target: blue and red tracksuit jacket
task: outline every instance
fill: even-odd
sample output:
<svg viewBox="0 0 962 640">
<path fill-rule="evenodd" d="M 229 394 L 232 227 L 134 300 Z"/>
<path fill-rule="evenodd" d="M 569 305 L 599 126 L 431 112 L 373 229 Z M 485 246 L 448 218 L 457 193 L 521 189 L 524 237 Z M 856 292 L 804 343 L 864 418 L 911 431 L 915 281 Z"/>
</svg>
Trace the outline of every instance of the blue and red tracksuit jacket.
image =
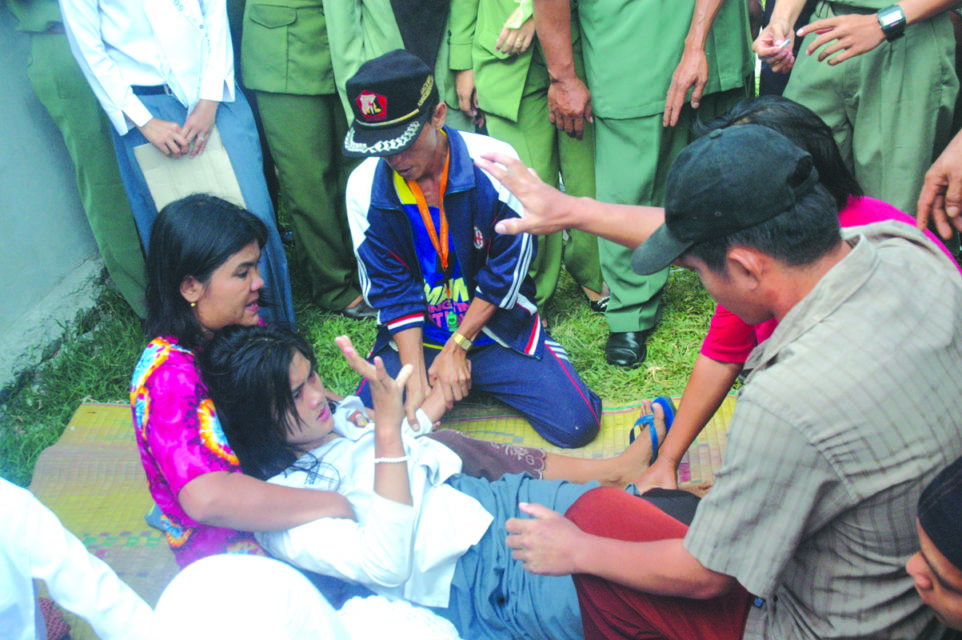
<svg viewBox="0 0 962 640">
<path fill-rule="evenodd" d="M 541 358 L 544 336 L 534 299 L 535 287 L 527 272 L 536 251 L 536 242 L 528 233 L 515 236 L 497 234 L 493 227 L 499 220 L 520 216 L 521 203 L 491 175 L 474 166 L 473 159 L 484 153 L 498 152 L 517 157 L 511 146 L 490 137 L 457 131 L 446 127 L 451 155 L 444 204 L 454 251 L 460 263 L 461 273 L 471 298 L 479 297 L 499 307 L 482 331 L 497 342 L 525 355 Z M 367 302 L 378 311 L 379 330 L 372 353 L 377 353 L 390 344 L 393 333 L 425 325 L 428 308 L 424 283 L 414 241 L 411 223 L 403 208 L 394 184 L 393 171 L 384 159 L 370 157 L 351 174 L 347 188 L 347 210 L 363 293 Z"/>
</svg>

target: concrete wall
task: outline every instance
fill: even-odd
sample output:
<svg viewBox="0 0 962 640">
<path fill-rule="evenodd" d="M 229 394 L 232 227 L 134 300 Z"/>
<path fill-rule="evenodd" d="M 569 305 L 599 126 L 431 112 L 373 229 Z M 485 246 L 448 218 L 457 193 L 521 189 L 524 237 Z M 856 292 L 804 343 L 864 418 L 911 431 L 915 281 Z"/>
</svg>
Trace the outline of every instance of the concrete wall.
<svg viewBox="0 0 962 640">
<path fill-rule="evenodd" d="M 101 272 L 102 266 L 77 193 L 73 166 L 59 131 L 35 95 L 27 77 L 30 44 L 29 37 L 16 31 L 16 21 L 0 2 L 0 136 L 4 151 L 0 156 L 0 297 L 0 391 L 9 384 L 17 371 L 36 362 L 45 344 L 58 338 L 64 323 L 74 318 L 81 307 L 90 305 L 96 287 L 90 280 Z"/>
</svg>

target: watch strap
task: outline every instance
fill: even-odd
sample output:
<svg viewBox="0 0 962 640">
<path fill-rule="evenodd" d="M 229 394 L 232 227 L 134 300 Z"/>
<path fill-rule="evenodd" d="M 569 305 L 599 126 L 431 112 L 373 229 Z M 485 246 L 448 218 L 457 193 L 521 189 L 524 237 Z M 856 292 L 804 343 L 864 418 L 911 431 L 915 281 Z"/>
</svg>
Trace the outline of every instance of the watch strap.
<svg viewBox="0 0 962 640">
<path fill-rule="evenodd" d="M 452 338 L 457 345 L 466 351 L 470 350 L 472 345 L 472 341 L 464 336 L 458 332 L 454 332 L 452 335 Z"/>
<path fill-rule="evenodd" d="M 903 36 L 906 25 L 906 16 L 901 6 L 895 4 L 880 10 L 877 14 L 877 18 L 886 40 L 891 41 Z"/>
</svg>

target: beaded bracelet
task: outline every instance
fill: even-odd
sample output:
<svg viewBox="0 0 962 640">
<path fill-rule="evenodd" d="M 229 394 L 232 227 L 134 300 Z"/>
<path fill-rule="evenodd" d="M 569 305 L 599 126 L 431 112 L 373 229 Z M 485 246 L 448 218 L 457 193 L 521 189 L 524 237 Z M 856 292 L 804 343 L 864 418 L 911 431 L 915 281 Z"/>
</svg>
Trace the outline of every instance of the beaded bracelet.
<svg viewBox="0 0 962 640">
<path fill-rule="evenodd" d="M 407 455 L 399 457 L 374 457 L 374 464 L 383 463 L 399 463 L 406 462 L 410 459 Z"/>
</svg>

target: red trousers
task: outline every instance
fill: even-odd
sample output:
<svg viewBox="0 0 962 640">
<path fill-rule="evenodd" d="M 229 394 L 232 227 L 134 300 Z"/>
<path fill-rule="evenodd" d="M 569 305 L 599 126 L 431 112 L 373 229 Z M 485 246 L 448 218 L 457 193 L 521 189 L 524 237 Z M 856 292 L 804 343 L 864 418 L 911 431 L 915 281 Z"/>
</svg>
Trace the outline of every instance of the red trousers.
<svg viewBox="0 0 962 640">
<path fill-rule="evenodd" d="M 752 596 L 739 585 L 725 595 L 711 600 L 700 600 L 654 595 L 639 591 L 591 575 L 577 574 L 573 578 L 578 593 L 586 640 L 660 639 L 679 640 L 738 640 L 742 637 Z M 628 541 L 648 541 L 685 537 L 687 526 L 669 516 L 649 502 L 618 489 L 605 487 L 589 491 L 576 501 L 565 515 L 587 533 Z"/>
</svg>

